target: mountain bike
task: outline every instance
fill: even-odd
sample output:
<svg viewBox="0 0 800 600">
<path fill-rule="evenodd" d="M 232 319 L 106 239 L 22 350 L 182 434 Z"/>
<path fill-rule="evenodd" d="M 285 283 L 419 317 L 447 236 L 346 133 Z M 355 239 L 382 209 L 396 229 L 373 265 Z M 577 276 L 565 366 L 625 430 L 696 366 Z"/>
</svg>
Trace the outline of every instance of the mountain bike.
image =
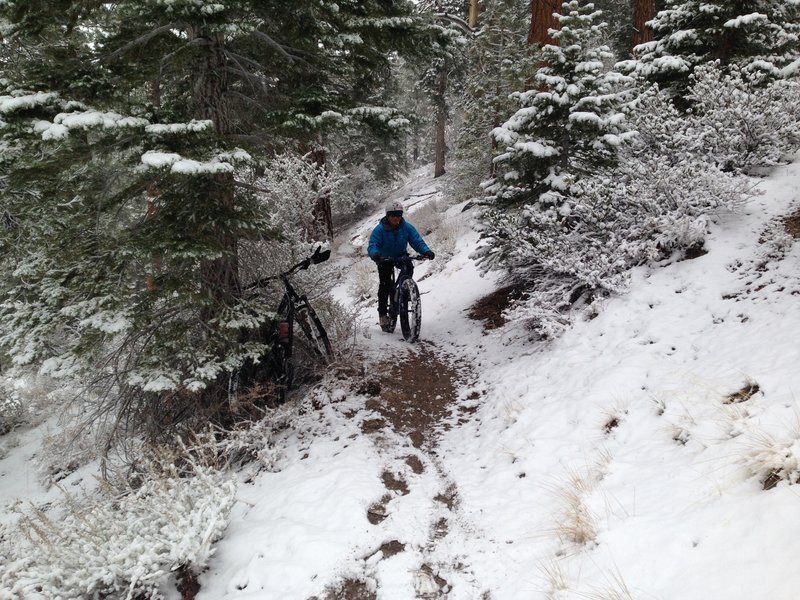
<svg viewBox="0 0 800 600">
<path fill-rule="evenodd" d="M 389 320 L 389 326 L 387 332 L 394 332 L 399 318 L 402 333 L 405 340 L 413 343 L 418 339 L 420 332 L 422 319 L 420 294 L 416 283 L 413 278 L 414 265 L 413 260 L 427 260 L 423 255 L 413 256 L 404 255 L 396 258 L 384 258 L 379 262 L 392 264 L 400 272 L 395 279 L 395 269 L 392 270 L 392 285 L 390 293 Z"/>
<path fill-rule="evenodd" d="M 253 295 L 258 294 L 269 282 L 278 280 L 283 284 L 284 292 L 275 314 L 275 319 L 261 327 L 257 334 L 258 339 L 266 342 L 268 350 L 256 360 L 248 359 L 236 375 L 232 384 L 233 389 L 247 389 L 269 382 L 274 386 L 274 394 L 278 403 L 283 403 L 294 380 L 295 372 L 294 358 L 295 342 L 295 324 L 297 324 L 304 335 L 312 358 L 324 363 L 329 361 L 333 356 L 333 348 L 325 329 L 305 294 L 298 293 L 290 280 L 293 274 L 329 259 L 331 251 L 317 248 L 313 254 L 282 273 L 269 277 L 262 278 L 246 286 L 245 290 L 256 290 Z"/>
</svg>

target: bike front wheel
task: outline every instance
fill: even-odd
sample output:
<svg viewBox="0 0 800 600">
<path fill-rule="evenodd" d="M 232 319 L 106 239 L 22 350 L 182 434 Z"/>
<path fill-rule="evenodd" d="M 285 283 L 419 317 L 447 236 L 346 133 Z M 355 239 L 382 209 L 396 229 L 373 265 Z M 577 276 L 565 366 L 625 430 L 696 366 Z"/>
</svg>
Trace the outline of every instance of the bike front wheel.
<svg viewBox="0 0 800 600">
<path fill-rule="evenodd" d="M 419 337 L 421 326 L 421 303 L 419 291 L 415 282 L 411 279 L 407 279 L 402 282 L 400 291 L 399 316 L 400 324 L 404 339 L 409 342 L 415 342 Z"/>
<path fill-rule="evenodd" d="M 324 328 L 315 311 L 309 306 L 307 309 L 299 311 L 295 316 L 295 320 L 300 327 L 308 341 L 315 355 L 326 362 L 333 358 L 333 347 Z"/>
</svg>

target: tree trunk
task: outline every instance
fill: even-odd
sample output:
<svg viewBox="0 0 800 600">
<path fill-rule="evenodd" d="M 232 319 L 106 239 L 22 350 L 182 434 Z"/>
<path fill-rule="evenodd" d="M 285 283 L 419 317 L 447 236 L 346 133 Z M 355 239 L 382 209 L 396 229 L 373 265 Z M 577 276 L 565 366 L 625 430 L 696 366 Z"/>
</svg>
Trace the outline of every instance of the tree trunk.
<svg viewBox="0 0 800 600">
<path fill-rule="evenodd" d="M 478 19 L 478 0 L 470 0 L 469 4 L 469 8 L 468 23 L 470 27 L 474 29 L 477 25 Z"/>
<path fill-rule="evenodd" d="M 313 231 L 308 232 L 313 239 L 320 240 L 333 241 L 333 232 L 331 202 L 330 194 L 329 190 L 315 190 L 319 193 L 313 211 Z M 324 150 L 319 146 L 314 146 L 310 152 L 310 156 L 314 164 L 322 170 L 326 170 L 326 158 Z"/>
<path fill-rule="evenodd" d="M 634 0 L 633 15 L 633 27 L 632 44 L 633 48 L 640 44 L 652 41 L 654 37 L 652 29 L 645 24 L 655 17 L 655 4 L 654 0 Z"/>
<path fill-rule="evenodd" d="M 223 136 L 230 134 L 230 120 L 226 96 L 227 90 L 226 60 L 223 35 L 215 34 L 210 36 L 201 36 L 205 53 L 204 63 L 200 65 L 194 84 L 195 113 L 198 119 L 211 120 L 218 135 Z M 224 233 L 215 233 L 214 245 L 220 248 L 222 254 L 219 258 L 202 261 L 200 266 L 201 284 L 215 302 L 220 304 L 227 297 L 238 295 L 240 288 L 238 265 L 238 241 L 235 235 Z M 221 213 L 233 215 L 235 210 L 234 179 L 232 173 L 220 173 L 213 176 L 213 183 L 208 187 L 207 201 L 218 206 Z"/>
<path fill-rule="evenodd" d="M 446 100 L 447 78 L 447 72 L 444 65 L 439 75 L 439 83 L 437 97 L 436 133 L 435 148 L 435 158 L 434 177 L 439 177 L 445 174 L 445 130 L 447 114 Z"/>
<path fill-rule="evenodd" d="M 149 221 L 155 216 L 156 210 L 156 206 L 155 201 L 158 197 L 158 192 L 154 182 L 151 181 L 147 186 L 147 194 L 148 198 L 146 208 L 145 221 Z M 152 254 L 150 270 L 146 276 L 146 289 L 151 292 L 156 290 L 156 285 L 155 278 L 161 267 L 161 263 L 160 259 L 156 254 Z"/>
<path fill-rule="evenodd" d="M 156 210 L 156 200 L 158 197 L 158 192 L 154 181 L 150 181 L 147 187 L 147 194 L 148 198 L 146 206 L 146 211 L 145 220 L 148 221 L 154 217 Z M 147 80 L 146 87 L 148 99 L 153 106 L 157 108 L 161 107 L 160 80 L 158 79 Z M 153 255 L 151 262 L 151 270 L 146 276 L 146 289 L 151 292 L 156 290 L 155 278 L 160 269 L 161 264 L 159 256 Z"/>
<path fill-rule="evenodd" d="M 558 22 L 553 14 L 560 13 L 561 8 L 561 4 L 560 0 L 531 0 L 531 20 L 528 39 L 528 44 L 531 45 L 535 44 L 541 47 L 547 44 L 553 44 L 554 41 L 548 30 L 558 28 Z"/>
</svg>

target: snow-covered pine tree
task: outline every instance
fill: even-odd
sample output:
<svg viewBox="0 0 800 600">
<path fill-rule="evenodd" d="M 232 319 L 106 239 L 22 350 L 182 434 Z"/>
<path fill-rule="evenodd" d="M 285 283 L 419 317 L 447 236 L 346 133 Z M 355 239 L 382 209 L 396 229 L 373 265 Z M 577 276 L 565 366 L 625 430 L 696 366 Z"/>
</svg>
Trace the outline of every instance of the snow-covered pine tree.
<svg viewBox="0 0 800 600">
<path fill-rule="evenodd" d="M 498 175 L 485 183 L 489 209 L 487 213 L 484 245 L 478 254 L 485 267 L 504 266 L 524 278 L 526 271 L 536 268 L 528 252 L 520 252 L 519 246 L 511 237 L 525 236 L 532 224 L 532 213 L 546 213 L 561 223 L 565 231 L 571 227 L 570 215 L 575 181 L 615 162 L 618 146 L 632 133 L 625 131 L 624 116 L 620 111 L 620 85 L 628 82 L 628 78 L 615 72 L 606 72 L 603 61 L 610 56 L 608 48 L 597 43 L 606 24 L 598 22 L 601 15 L 592 5 L 574 0 L 563 4 L 563 14 L 559 15 L 560 29 L 552 33 L 558 44 L 543 47 L 544 66 L 536 73 L 535 88 L 515 95 L 522 107 L 502 126 L 493 130 L 492 135 L 505 151 L 496 158 Z"/>
<path fill-rule="evenodd" d="M 391 108 L 364 104 L 388 71 L 389 48 L 413 45 L 417 28 L 409 3 L 361 2 L 328 3 L 273 0 L 176 0 L 110 4 L 63 0 L 55 4 L 8 1 L 0 3 L 0 16 L 11 24 L 3 30 L 4 80 L 0 109 L 4 182 L 0 195 L 5 224 L 0 233 L 4 285 L 0 316 L 2 342 L 17 363 L 40 363 L 49 374 L 98 380 L 114 391 L 100 410 L 114 420 L 122 408 L 128 415 L 167 426 L 173 419 L 225 409 L 229 374 L 249 356 L 257 356 L 264 347 L 245 334 L 268 318 L 271 308 L 241 296 L 239 242 L 276 234 L 245 174 L 276 147 L 316 140 L 324 131 L 366 123 L 388 130 L 403 124 Z"/>
<path fill-rule="evenodd" d="M 771 78 L 780 75 L 780 69 L 797 58 L 800 47 L 800 3 L 793 0 L 667 0 L 666 8 L 658 13 L 651 23 L 656 39 L 638 46 L 633 50 L 639 60 L 627 62 L 622 68 L 635 68 L 642 76 L 681 97 L 688 86 L 688 77 L 698 65 L 716 60 L 725 65 L 732 64 Z"/>
</svg>

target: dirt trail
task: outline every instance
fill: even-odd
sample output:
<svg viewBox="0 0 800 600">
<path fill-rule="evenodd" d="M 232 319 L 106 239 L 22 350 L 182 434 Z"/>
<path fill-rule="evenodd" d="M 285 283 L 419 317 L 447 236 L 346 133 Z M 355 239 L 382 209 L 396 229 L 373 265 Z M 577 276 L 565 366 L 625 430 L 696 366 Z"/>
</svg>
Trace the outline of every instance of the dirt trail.
<svg viewBox="0 0 800 600">
<path fill-rule="evenodd" d="M 369 505 L 366 517 L 377 529 L 390 515 L 401 520 L 415 518 L 400 500 L 416 489 L 437 490 L 428 494 L 428 511 L 434 518 L 428 523 L 427 542 L 420 547 L 402 539 L 391 539 L 364 558 L 364 578 L 350 578 L 329 589 L 323 600 L 378 600 L 381 596 L 367 584 L 378 563 L 406 552 L 412 552 L 421 559 L 419 567 L 411 575 L 416 598 L 446 598 L 451 588 L 448 576 L 456 568 L 469 579 L 469 567 L 455 559 L 443 562 L 437 549 L 443 540 L 465 520 L 459 516 L 458 488 L 447 476 L 437 450 L 440 435 L 461 423 L 477 410 L 481 394 L 469 391 L 472 366 L 462 360 L 450 355 L 430 342 L 422 342 L 409 348 L 402 357 L 371 365 L 368 372 L 377 374 L 366 378 L 359 385 L 359 391 L 368 397 L 364 406 L 370 413 L 361 426 L 363 433 L 372 436 L 385 465 L 382 475 L 385 493 Z M 490 598 L 477 592 L 475 598 Z"/>
<path fill-rule="evenodd" d="M 379 375 L 370 381 L 370 388 L 375 395 L 365 405 L 382 417 L 365 423 L 364 430 L 367 434 L 388 426 L 397 433 L 408 437 L 415 448 L 431 452 L 435 447 L 439 428 L 446 430 L 452 426 L 444 421 L 457 406 L 459 385 L 469 368 L 444 356 L 430 344 L 421 344 L 400 361 L 379 364 L 371 369 Z"/>
</svg>

